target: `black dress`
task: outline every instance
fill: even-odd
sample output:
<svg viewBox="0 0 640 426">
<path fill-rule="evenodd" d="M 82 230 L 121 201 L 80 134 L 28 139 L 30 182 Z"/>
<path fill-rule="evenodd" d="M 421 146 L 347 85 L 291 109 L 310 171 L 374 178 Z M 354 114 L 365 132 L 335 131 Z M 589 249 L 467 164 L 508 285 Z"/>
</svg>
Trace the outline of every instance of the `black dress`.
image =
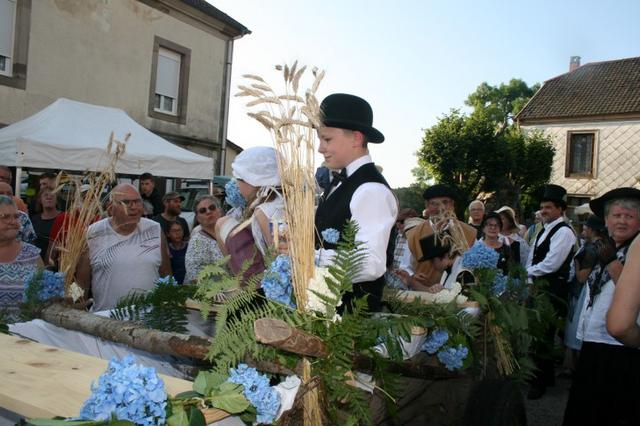
<svg viewBox="0 0 640 426">
<path fill-rule="evenodd" d="M 506 275 L 508 274 L 510 266 L 515 263 L 519 263 L 519 245 L 516 241 L 510 245 L 503 243 L 501 247 L 497 248 L 493 248 L 499 255 L 498 263 L 497 264 L 497 268 L 502 270 L 502 272 Z"/>
</svg>

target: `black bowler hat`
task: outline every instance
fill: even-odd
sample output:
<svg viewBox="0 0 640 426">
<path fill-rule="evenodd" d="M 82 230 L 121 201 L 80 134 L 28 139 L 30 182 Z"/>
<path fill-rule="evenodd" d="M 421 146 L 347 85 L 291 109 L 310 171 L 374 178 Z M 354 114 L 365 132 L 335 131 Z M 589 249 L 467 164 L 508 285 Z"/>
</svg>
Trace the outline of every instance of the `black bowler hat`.
<svg viewBox="0 0 640 426">
<path fill-rule="evenodd" d="M 372 126 L 373 120 L 373 112 L 371 107 L 368 102 L 361 98 L 353 95 L 348 94 L 336 93 L 328 96 L 323 100 L 320 106 L 324 126 L 344 129 L 360 131 L 367 137 L 368 142 L 376 143 L 380 143 L 384 141 L 384 135 Z"/>
<path fill-rule="evenodd" d="M 561 186 L 553 184 L 549 184 L 544 186 L 544 192 L 540 202 L 550 201 L 558 203 L 565 210 L 567 206 L 567 193 L 566 189 Z"/>
<path fill-rule="evenodd" d="M 419 262 L 430 260 L 434 258 L 442 256 L 450 251 L 450 247 L 446 245 L 442 245 L 442 243 L 433 234 L 428 236 L 421 239 L 420 244 L 423 255 L 419 260 Z"/>
<path fill-rule="evenodd" d="M 604 215 L 605 204 L 610 201 L 617 199 L 636 199 L 640 200 L 640 190 L 630 187 L 622 187 L 610 191 L 606 193 L 600 197 L 590 201 L 589 205 L 594 214 L 601 218 L 601 219 L 605 219 Z"/>
<path fill-rule="evenodd" d="M 427 200 L 438 197 L 447 197 L 455 200 L 456 196 L 455 191 L 447 185 L 443 184 L 437 184 L 427 188 L 423 193 L 424 200 Z"/>
</svg>

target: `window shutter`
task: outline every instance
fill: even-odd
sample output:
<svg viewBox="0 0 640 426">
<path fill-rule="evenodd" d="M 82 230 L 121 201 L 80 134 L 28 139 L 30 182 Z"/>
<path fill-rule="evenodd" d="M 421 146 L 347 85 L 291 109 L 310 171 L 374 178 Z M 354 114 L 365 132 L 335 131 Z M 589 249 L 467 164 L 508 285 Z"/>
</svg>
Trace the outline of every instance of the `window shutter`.
<svg viewBox="0 0 640 426">
<path fill-rule="evenodd" d="M 178 94 L 180 71 L 181 57 L 180 55 L 165 49 L 160 49 L 158 53 L 157 73 L 156 82 L 156 93 L 162 95 L 175 99 L 177 99 Z"/>
<path fill-rule="evenodd" d="M 14 0 L 0 0 L 0 55 L 11 58 L 13 55 L 13 36 L 14 32 L 15 2 Z"/>
</svg>

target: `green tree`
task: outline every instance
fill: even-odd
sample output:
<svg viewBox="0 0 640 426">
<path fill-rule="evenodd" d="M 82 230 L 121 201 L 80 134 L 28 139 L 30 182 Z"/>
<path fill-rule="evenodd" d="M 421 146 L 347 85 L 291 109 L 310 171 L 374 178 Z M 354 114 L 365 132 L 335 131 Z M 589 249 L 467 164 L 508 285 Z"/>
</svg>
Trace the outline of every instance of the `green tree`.
<svg viewBox="0 0 640 426">
<path fill-rule="evenodd" d="M 435 181 L 455 187 L 458 191 L 457 213 L 461 218 L 467 202 L 481 192 L 495 192 L 495 202 L 500 205 L 505 204 L 519 208 L 521 195 L 531 194 L 549 179 L 554 152 L 551 140 L 538 133 L 526 134 L 511 124 L 510 120 L 516 108 L 521 108 L 537 86 L 529 87 L 519 80 L 512 80 L 509 84 L 492 87 L 483 82 L 467 101 L 474 109 L 470 116 L 453 109 L 448 115 L 441 117 L 438 123 L 425 131 L 421 146 L 416 153 L 421 174 L 433 177 Z"/>
<path fill-rule="evenodd" d="M 424 201 L 422 195 L 424 188 L 417 185 L 412 185 L 408 187 L 403 187 L 392 189 L 398 200 L 400 208 L 413 208 L 420 215 L 424 207 Z"/>
<path fill-rule="evenodd" d="M 465 104 L 473 108 L 474 114 L 480 112 L 487 115 L 489 119 L 502 129 L 505 129 L 511 123 L 513 118 L 524 106 L 535 92 L 539 89 L 540 85 L 536 83 L 530 87 L 522 80 L 518 79 L 511 79 L 508 84 L 502 83 L 498 86 L 492 86 L 485 82 L 481 83 L 473 93 L 466 99 Z"/>
</svg>

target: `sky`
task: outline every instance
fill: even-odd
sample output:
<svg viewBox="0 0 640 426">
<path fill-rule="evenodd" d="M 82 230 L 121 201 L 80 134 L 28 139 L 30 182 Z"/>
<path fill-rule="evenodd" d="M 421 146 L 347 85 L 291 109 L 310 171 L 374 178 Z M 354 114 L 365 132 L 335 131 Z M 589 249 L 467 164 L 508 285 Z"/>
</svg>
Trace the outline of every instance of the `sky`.
<svg viewBox="0 0 640 426">
<path fill-rule="evenodd" d="M 409 186 L 415 179 L 411 173 L 424 130 L 432 126 L 453 108 L 465 108 L 464 101 L 483 81 L 495 86 L 518 77 L 530 85 L 547 80 L 568 71 L 570 56 L 581 56 L 581 64 L 640 56 L 640 0 L 624 0 L 609 2 L 589 0 L 434 1 L 330 0 L 319 1 L 261 0 L 207 0 L 212 4 L 250 29 L 253 33 L 235 41 L 232 74 L 232 95 L 243 81 L 242 74 L 259 74 L 275 86 L 282 78 L 274 70 L 274 65 L 294 62 L 326 70 L 326 76 L 318 92 L 319 99 L 336 92 L 349 93 L 364 97 L 374 110 L 374 126 L 385 134 L 385 143 L 369 145 L 374 162 L 382 166 L 387 180 L 392 187 Z M 246 115 L 246 98 L 232 97 L 229 112 L 228 139 L 244 148 L 271 144 L 270 135 L 261 125 Z"/>
</svg>

